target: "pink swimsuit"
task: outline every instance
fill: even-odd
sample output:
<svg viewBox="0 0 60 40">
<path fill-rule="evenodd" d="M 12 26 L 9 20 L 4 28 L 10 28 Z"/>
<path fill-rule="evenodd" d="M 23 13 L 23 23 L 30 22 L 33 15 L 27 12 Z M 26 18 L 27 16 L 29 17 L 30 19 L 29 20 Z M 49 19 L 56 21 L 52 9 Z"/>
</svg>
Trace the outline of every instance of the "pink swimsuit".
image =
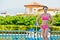
<svg viewBox="0 0 60 40">
<path fill-rule="evenodd" d="M 49 20 L 49 16 L 47 15 L 43 16 L 45 15 L 42 15 L 42 20 Z M 42 27 L 42 29 L 44 29 L 48 28 L 48 25 L 41 25 Z"/>
</svg>

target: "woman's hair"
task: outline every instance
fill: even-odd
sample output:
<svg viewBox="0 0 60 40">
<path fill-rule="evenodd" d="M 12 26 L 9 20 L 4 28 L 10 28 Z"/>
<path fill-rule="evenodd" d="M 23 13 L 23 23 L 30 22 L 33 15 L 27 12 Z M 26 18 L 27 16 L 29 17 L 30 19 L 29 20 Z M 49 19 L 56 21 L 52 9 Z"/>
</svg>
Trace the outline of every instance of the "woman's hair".
<svg viewBox="0 0 60 40">
<path fill-rule="evenodd" d="M 47 6 L 44 6 L 43 9 L 45 8 L 49 9 L 48 8 Z"/>
</svg>

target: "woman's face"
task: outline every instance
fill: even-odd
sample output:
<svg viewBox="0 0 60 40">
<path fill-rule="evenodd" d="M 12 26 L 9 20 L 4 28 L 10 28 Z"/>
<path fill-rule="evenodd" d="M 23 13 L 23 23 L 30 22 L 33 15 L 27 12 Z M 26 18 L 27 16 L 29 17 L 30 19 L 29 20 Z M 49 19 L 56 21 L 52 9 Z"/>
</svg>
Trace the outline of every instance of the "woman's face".
<svg viewBox="0 0 60 40">
<path fill-rule="evenodd" d="M 44 8 L 44 13 L 47 13 L 48 8 Z"/>
</svg>

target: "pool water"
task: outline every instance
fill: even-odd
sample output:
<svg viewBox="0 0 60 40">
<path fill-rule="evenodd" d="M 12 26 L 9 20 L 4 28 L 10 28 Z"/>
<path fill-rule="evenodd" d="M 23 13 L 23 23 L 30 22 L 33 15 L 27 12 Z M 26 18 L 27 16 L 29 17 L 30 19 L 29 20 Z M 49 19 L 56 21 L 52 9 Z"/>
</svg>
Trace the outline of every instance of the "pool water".
<svg viewBox="0 0 60 40">
<path fill-rule="evenodd" d="M 29 37 L 25 35 L 27 34 L 20 35 L 22 34 L 0 34 L 0 40 L 36 40 L 36 37 Z M 52 40 L 60 40 L 60 36 L 51 36 L 47 39 Z M 38 37 L 37 40 L 43 40 L 43 38 L 42 37 Z"/>
</svg>

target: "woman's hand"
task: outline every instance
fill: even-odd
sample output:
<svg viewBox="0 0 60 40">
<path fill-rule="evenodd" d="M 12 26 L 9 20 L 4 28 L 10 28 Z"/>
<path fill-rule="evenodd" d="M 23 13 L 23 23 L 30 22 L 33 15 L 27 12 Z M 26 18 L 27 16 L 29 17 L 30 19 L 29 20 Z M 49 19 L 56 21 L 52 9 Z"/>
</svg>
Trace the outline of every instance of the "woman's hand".
<svg viewBox="0 0 60 40">
<path fill-rule="evenodd" d="M 53 27 L 51 26 L 53 25 L 49 25 L 49 28 Z"/>
<path fill-rule="evenodd" d="M 37 27 L 41 27 L 38 25 L 37 23 Z"/>
</svg>

